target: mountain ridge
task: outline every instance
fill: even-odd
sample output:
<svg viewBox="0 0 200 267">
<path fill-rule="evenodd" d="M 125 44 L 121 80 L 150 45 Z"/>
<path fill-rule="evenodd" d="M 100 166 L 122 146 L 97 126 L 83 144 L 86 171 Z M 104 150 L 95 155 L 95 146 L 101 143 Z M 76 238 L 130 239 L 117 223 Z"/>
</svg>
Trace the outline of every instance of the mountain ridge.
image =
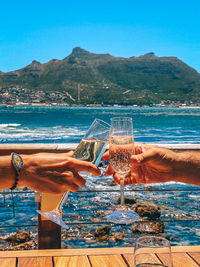
<svg viewBox="0 0 200 267">
<path fill-rule="evenodd" d="M 75 47 L 69 55 L 61 60 L 57 59 L 53 59 L 45 63 L 34 60 L 26 66 L 20 69 L 5 73 L 0 71 L 0 88 L 13 87 L 23 87 L 32 90 L 42 90 L 46 92 L 52 92 L 56 91 L 63 92 L 70 95 L 74 99 L 73 103 L 82 104 L 101 104 L 99 103 L 112 104 L 116 103 L 123 104 L 140 104 L 159 103 L 162 101 L 178 101 L 183 102 L 189 99 L 196 102 L 200 102 L 200 74 L 194 69 L 176 57 L 158 57 L 152 52 L 136 57 L 133 56 L 128 58 L 119 57 L 115 57 L 109 54 L 99 54 L 91 53 L 79 47 Z M 70 98 L 65 101 L 71 105 Z"/>
</svg>

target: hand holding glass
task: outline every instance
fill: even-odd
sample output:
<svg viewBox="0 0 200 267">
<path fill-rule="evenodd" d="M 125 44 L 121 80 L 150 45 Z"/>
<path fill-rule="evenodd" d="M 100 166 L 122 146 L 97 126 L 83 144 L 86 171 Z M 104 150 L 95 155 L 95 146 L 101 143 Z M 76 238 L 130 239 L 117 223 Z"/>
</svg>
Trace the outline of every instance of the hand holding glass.
<svg viewBox="0 0 200 267">
<path fill-rule="evenodd" d="M 74 153 L 74 157 L 80 160 L 82 160 L 90 162 L 97 166 L 98 166 L 99 163 L 106 147 L 107 141 L 109 136 L 110 126 L 110 125 L 103 121 L 98 119 L 95 119 L 86 134 L 77 147 Z M 37 212 L 41 215 L 46 217 L 53 222 L 65 228 L 69 228 L 68 227 L 63 221 L 61 218 L 61 213 L 62 207 L 69 194 L 68 190 L 63 196 L 61 200 L 55 209 L 51 211 L 44 211 L 38 210 Z M 85 172 L 80 172 L 80 174 L 85 176 L 89 174 Z"/>
</svg>

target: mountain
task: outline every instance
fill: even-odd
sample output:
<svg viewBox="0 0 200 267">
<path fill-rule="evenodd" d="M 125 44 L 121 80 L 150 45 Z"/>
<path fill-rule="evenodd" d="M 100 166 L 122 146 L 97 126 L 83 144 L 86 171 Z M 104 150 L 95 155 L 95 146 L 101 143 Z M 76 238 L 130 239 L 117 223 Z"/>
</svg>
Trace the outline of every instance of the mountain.
<svg viewBox="0 0 200 267">
<path fill-rule="evenodd" d="M 19 87 L 37 91 L 52 92 L 61 92 L 66 94 L 65 102 L 79 104 L 96 104 L 104 102 L 106 104 L 142 104 L 159 103 L 162 101 L 178 101 L 182 102 L 190 100 L 196 103 L 200 103 L 200 74 L 195 70 L 177 58 L 175 57 L 157 57 L 153 52 L 137 57 L 124 58 L 111 56 L 110 54 L 97 54 L 91 53 L 79 47 L 75 47 L 71 54 L 62 60 L 53 59 L 47 63 L 43 64 L 35 60 L 30 64 L 22 69 L 5 73 L 0 71 L 0 88 L 15 87 Z"/>
</svg>

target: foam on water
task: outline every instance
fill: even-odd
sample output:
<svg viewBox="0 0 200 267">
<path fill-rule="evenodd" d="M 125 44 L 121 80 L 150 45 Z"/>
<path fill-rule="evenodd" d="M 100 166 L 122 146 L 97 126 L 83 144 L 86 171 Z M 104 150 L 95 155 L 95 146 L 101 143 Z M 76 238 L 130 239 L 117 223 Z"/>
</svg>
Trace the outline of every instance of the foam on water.
<svg viewBox="0 0 200 267">
<path fill-rule="evenodd" d="M 72 137 L 74 138 L 76 137 L 80 137 L 84 135 L 86 131 L 78 129 L 77 127 L 54 126 L 52 127 L 36 127 L 38 128 L 30 127 L 32 128 L 27 127 L 23 127 L 19 124 L 1 124 L 0 127 L 0 141 L 12 141 L 14 142 L 19 141 L 23 142 L 23 140 L 26 141 L 30 141 L 41 140 L 39 141 L 49 140 L 68 139 Z"/>
<path fill-rule="evenodd" d="M 3 128 L 1 129 L 7 128 L 11 128 L 9 127 L 14 128 L 19 126 L 22 124 L 13 123 L 10 123 L 6 124 L 0 124 L 0 129 Z"/>
</svg>

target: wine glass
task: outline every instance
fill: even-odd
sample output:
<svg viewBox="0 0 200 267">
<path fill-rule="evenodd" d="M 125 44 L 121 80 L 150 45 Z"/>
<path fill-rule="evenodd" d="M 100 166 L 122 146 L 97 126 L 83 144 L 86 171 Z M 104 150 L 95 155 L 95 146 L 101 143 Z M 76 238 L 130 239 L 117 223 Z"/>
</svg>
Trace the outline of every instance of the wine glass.
<svg viewBox="0 0 200 267">
<path fill-rule="evenodd" d="M 97 166 L 98 166 L 99 163 L 105 150 L 107 142 L 109 136 L 110 126 L 109 124 L 101 120 L 97 119 L 95 119 L 87 132 L 77 147 L 74 153 L 74 158 L 90 162 Z M 62 207 L 69 194 L 69 190 L 67 192 L 63 194 L 62 198 L 57 206 L 54 210 L 50 211 L 45 211 L 37 210 L 38 213 L 43 216 L 46 217 L 53 222 L 63 227 L 64 228 L 68 228 L 68 226 L 62 221 L 61 216 Z M 80 172 L 81 175 L 86 176 L 89 174 L 86 172 Z"/>
<path fill-rule="evenodd" d="M 109 161 L 113 169 L 120 177 L 123 180 L 126 175 L 131 169 L 132 165 L 130 157 L 134 154 L 134 143 L 133 132 L 132 119 L 128 117 L 116 117 L 111 119 L 111 128 L 109 138 Z M 121 224 L 129 224 L 135 221 L 139 218 L 138 214 L 134 212 L 126 210 L 124 206 L 124 187 L 120 185 L 120 194 L 121 208 L 116 210 L 115 212 L 106 216 L 106 219 L 110 222 Z"/>
<path fill-rule="evenodd" d="M 134 250 L 134 267 L 173 267 L 172 262 L 171 249 L 170 244 L 168 240 L 164 238 L 155 236 L 144 236 L 137 239 Z"/>
</svg>

